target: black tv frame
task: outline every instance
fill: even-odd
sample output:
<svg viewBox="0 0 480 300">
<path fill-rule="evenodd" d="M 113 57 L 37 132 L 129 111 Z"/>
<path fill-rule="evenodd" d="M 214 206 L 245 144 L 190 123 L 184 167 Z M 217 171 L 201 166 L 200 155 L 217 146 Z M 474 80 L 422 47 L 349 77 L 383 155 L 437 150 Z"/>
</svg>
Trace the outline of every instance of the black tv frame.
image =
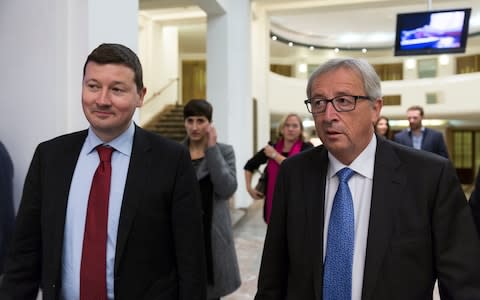
<svg viewBox="0 0 480 300">
<path fill-rule="evenodd" d="M 394 55 L 397 56 L 430 55 L 434 55 L 450 53 L 465 53 L 467 43 L 469 26 L 469 21 L 471 13 L 471 8 L 459 8 L 457 9 L 435 10 L 418 12 L 397 14 L 396 31 L 394 50 Z M 460 46 L 453 48 L 432 48 L 406 49 L 402 49 L 400 44 L 401 40 L 402 30 L 408 28 L 406 19 L 409 19 L 409 22 L 415 21 L 415 19 L 428 18 L 430 15 L 438 13 L 443 13 L 446 12 L 464 12 L 464 17 L 462 30 L 460 38 Z"/>
</svg>

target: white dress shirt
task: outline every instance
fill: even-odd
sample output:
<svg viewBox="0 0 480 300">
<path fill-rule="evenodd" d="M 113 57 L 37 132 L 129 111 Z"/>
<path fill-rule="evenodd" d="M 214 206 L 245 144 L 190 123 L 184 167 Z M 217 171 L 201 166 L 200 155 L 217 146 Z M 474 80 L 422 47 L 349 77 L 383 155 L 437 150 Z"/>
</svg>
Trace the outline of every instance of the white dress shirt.
<svg viewBox="0 0 480 300">
<path fill-rule="evenodd" d="M 344 167 L 348 167 L 356 172 L 350 179 L 348 183 L 352 196 L 354 209 L 355 223 L 354 249 L 353 258 L 352 281 L 352 300 L 361 300 L 363 277 L 366 251 L 369 219 L 371 202 L 375 156 L 377 140 L 374 134 L 371 141 L 360 155 L 348 166 L 344 165 L 339 161 L 329 152 L 329 164 L 326 181 L 325 201 L 324 240 L 324 255 L 323 260 L 325 260 L 328 226 L 332 207 L 335 194 L 338 188 L 339 182 L 336 173 Z"/>
<path fill-rule="evenodd" d="M 93 131 L 89 128 L 87 137 L 81 150 L 74 172 L 68 198 L 63 244 L 62 267 L 62 279 L 61 298 L 67 300 L 79 300 L 80 286 L 80 269 L 82 253 L 84 232 L 89 194 L 92 181 L 95 171 L 99 163 L 99 157 L 95 148 L 99 145 L 104 144 L 115 148 L 111 160 L 112 168 L 108 215 L 107 252 L 106 271 L 107 295 L 109 300 L 114 300 L 114 267 L 118 225 L 124 190 L 132 148 L 135 128 L 133 121 L 127 130 L 109 143 L 104 143 L 95 135 Z"/>
</svg>

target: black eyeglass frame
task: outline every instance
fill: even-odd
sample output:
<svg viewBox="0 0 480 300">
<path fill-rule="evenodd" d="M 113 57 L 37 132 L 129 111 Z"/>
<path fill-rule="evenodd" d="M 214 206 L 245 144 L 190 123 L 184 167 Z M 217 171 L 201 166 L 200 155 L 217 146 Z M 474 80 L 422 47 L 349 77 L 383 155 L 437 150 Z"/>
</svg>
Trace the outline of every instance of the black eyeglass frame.
<svg viewBox="0 0 480 300">
<path fill-rule="evenodd" d="M 318 97 L 311 98 L 304 100 L 304 102 L 306 106 L 308 111 L 313 114 L 323 113 L 326 111 L 328 103 L 331 103 L 334 108 L 337 112 L 347 112 L 352 111 L 356 108 L 356 104 L 358 99 L 371 100 L 372 98 L 367 96 L 353 95 L 342 95 L 327 99 L 323 99 L 319 100 L 325 102 L 325 108 L 323 111 L 317 112 L 313 112 L 310 108 L 312 99 L 317 99 L 321 97 Z M 354 101 L 353 106 L 351 109 L 343 110 L 337 108 L 335 102 L 334 101 L 343 97 L 353 97 Z"/>
</svg>

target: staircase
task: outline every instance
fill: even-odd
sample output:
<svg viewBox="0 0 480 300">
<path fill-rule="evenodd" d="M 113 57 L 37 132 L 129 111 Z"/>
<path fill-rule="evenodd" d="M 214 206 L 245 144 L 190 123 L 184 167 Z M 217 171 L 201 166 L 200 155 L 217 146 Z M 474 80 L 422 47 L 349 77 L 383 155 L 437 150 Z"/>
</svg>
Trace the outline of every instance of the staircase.
<svg viewBox="0 0 480 300">
<path fill-rule="evenodd" d="M 157 115 L 153 119 L 153 120 L 143 126 L 144 129 L 157 133 L 167 138 L 180 142 L 185 138 L 186 134 L 184 125 L 183 112 L 183 105 L 177 104 L 168 105 Z"/>
</svg>

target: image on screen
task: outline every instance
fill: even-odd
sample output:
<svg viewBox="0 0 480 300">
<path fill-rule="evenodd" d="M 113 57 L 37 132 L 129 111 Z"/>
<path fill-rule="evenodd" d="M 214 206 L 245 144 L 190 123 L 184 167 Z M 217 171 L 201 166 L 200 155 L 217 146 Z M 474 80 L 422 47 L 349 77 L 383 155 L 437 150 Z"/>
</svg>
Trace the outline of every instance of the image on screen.
<svg viewBox="0 0 480 300">
<path fill-rule="evenodd" d="M 460 53 L 465 51 L 466 44 L 468 33 L 468 23 L 471 9 L 454 9 L 442 11 L 433 11 L 397 14 L 397 21 L 395 51 L 395 55 L 435 54 L 446 53 Z"/>
<path fill-rule="evenodd" d="M 456 48 L 460 47 L 461 37 L 465 16 L 465 12 L 461 11 L 455 12 L 443 12 L 431 14 L 422 26 L 408 30 L 402 30 L 401 35 L 400 48 L 403 49 L 438 48 Z"/>
</svg>

